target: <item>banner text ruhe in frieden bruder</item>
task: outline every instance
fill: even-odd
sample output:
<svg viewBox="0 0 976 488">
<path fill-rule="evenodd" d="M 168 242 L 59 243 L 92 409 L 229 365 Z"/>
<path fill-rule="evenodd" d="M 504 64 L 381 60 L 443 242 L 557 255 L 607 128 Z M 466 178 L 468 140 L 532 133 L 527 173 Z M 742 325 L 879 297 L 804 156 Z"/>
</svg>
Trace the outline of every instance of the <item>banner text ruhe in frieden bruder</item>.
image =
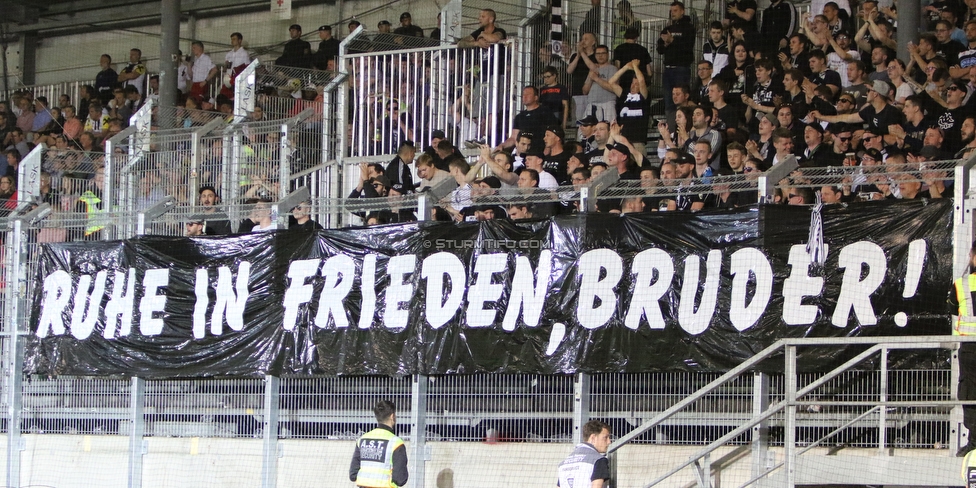
<svg viewBox="0 0 976 488">
<path fill-rule="evenodd" d="M 729 368 L 781 337 L 945 333 L 944 302 L 951 276 L 951 202 L 858 205 L 824 211 L 824 232 L 828 250 L 826 266 L 811 265 L 805 246 L 809 210 L 776 207 L 717 214 L 565 217 L 523 226 L 501 221 L 461 225 L 431 223 L 326 231 L 316 234 L 277 232 L 198 240 L 152 237 L 117 242 L 56 244 L 45 247 L 38 277 L 43 288 L 34 301 L 27 358 L 29 372 L 49 374 L 121 374 L 151 377 L 175 377 L 279 373 L 388 374 L 392 373 L 638 371 Z M 801 358 L 801 364 L 810 368 L 832 358 Z"/>
</svg>

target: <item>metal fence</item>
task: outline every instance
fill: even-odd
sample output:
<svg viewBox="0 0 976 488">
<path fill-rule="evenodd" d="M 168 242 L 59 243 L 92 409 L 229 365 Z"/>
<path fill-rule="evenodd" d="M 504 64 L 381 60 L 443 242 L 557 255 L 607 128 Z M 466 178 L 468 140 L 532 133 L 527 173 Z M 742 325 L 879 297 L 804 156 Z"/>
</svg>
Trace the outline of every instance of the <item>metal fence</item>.
<svg viewBox="0 0 976 488">
<path fill-rule="evenodd" d="M 451 142 L 478 140 L 495 145 L 507 138 L 519 91 L 513 84 L 516 58 L 514 42 L 493 44 L 487 49 L 476 48 L 460 49 L 455 46 L 441 46 L 375 53 L 358 53 L 345 56 L 351 64 L 349 112 L 352 131 L 348 156 L 354 158 L 395 153 L 401 142 L 410 139 L 423 147 L 428 144 L 433 130 L 443 130 Z"/>
</svg>

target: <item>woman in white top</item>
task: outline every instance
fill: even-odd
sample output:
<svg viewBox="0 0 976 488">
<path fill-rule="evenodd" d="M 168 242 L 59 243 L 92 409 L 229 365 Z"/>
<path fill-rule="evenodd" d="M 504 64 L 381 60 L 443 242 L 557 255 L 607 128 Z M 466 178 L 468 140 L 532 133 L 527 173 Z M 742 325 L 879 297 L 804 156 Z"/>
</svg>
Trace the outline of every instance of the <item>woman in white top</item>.
<svg viewBox="0 0 976 488">
<path fill-rule="evenodd" d="M 909 83 L 907 77 L 905 77 L 906 67 L 905 63 L 899 59 L 895 58 L 888 63 L 887 72 L 891 82 L 896 88 L 893 104 L 900 108 L 904 106 L 906 98 L 917 93 L 916 89 L 914 88 L 913 83 Z"/>
</svg>

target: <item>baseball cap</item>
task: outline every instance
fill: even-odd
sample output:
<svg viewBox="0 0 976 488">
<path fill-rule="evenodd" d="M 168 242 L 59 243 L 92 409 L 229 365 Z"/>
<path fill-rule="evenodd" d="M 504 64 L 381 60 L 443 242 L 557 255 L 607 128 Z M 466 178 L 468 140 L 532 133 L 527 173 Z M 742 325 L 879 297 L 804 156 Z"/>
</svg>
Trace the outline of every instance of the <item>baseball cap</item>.
<svg viewBox="0 0 976 488">
<path fill-rule="evenodd" d="M 883 156 L 880 151 L 874 148 L 870 148 L 863 151 L 859 151 L 857 155 L 859 159 L 863 159 L 865 157 L 869 157 L 874 160 L 880 162 L 883 160 Z"/>
<path fill-rule="evenodd" d="M 409 12 L 405 12 L 401 14 L 400 19 L 401 21 L 408 18 L 411 18 L 411 14 Z"/>
<path fill-rule="evenodd" d="M 562 140 L 566 139 L 565 138 L 565 134 L 564 130 L 560 127 L 556 126 L 551 126 L 546 128 L 547 133 L 548 132 L 552 132 L 553 133 Z"/>
<path fill-rule="evenodd" d="M 298 24 L 292 24 L 289 28 L 289 30 L 295 30 L 302 31 L 302 27 Z"/>
<path fill-rule="evenodd" d="M 780 123 L 777 117 L 772 112 L 765 114 L 765 119 L 772 124 L 774 128 L 778 128 L 780 127 Z"/>
<path fill-rule="evenodd" d="M 392 186 L 390 180 L 384 175 L 380 175 L 375 177 L 370 180 L 374 183 L 379 183 L 383 185 L 384 187 L 389 188 Z"/>
<path fill-rule="evenodd" d="M 886 98 L 888 98 L 891 90 L 890 86 L 887 82 L 880 80 L 875 80 L 872 86 L 873 91 L 877 92 L 880 95 Z"/>
<path fill-rule="evenodd" d="M 322 25 L 316 30 L 321 31 L 331 31 L 332 29 L 330 25 Z"/>
<path fill-rule="evenodd" d="M 679 165 L 684 164 L 690 164 L 694 165 L 695 161 L 691 155 L 686 153 L 682 153 L 674 162 Z"/>
<path fill-rule="evenodd" d="M 579 120 L 575 123 L 579 126 L 594 126 L 599 122 L 594 115 L 589 115 Z"/>
<path fill-rule="evenodd" d="M 824 134 L 824 129 L 820 123 L 816 122 L 806 125 L 806 127 L 812 128 L 820 134 Z"/>
<path fill-rule="evenodd" d="M 206 219 L 204 215 L 202 214 L 193 214 L 195 215 L 191 215 L 186 219 L 185 223 L 204 223 Z"/>
<path fill-rule="evenodd" d="M 611 150 L 615 150 L 627 156 L 631 156 L 631 153 L 627 146 L 621 143 L 615 143 L 606 147 Z"/>
<path fill-rule="evenodd" d="M 393 25 L 387 20 L 383 20 L 379 22 L 378 25 Z"/>
<path fill-rule="evenodd" d="M 442 130 L 433 130 L 431 134 L 431 139 L 444 139 L 445 137 L 445 132 Z"/>
<path fill-rule="evenodd" d="M 502 187 L 501 182 L 496 176 L 490 176 L 483 179 L 482 182 L 486 183 L 490 187 L 494 189 L 498 189 Z"/>
</svg>

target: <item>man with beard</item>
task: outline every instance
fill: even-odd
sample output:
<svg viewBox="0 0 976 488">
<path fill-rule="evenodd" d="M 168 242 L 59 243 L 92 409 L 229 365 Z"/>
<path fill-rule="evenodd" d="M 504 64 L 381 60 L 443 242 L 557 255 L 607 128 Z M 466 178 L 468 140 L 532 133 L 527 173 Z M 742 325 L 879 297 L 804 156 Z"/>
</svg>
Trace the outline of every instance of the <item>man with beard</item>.
<svg viewBox="0 0 976 488">
<path fill-rule="evenodd" d="M 200 208 L 198 214 L 204 225 L 202 230 L 205 235 L 227 235 L 231 233 L 229 218 L 224 212 L 218 209 L 219 198 L 213 186 L 204 186 L 199 189 L 199 200 Z"/>
<path fill-rule="evenodd" d="M 678 187 L 676 191 L 678 194 L 675 199 L 669 202 L 668 207 L 668 211 L 696 212 L 704 208 L 705 203 L 696 192 L 691 191 L 694 183 L 694 177 L 695 159 L 690 155 L 683 153 L 677 162 L 676 175 Z"/>
<path fill-rule="evenodd" d="M 955 155 L 956 158 L 968 158 L 976 148 L 976 118 L 971 115 L 965 118 L 960 128 L 961 140 L 963 146 Z"/>
</svg>

